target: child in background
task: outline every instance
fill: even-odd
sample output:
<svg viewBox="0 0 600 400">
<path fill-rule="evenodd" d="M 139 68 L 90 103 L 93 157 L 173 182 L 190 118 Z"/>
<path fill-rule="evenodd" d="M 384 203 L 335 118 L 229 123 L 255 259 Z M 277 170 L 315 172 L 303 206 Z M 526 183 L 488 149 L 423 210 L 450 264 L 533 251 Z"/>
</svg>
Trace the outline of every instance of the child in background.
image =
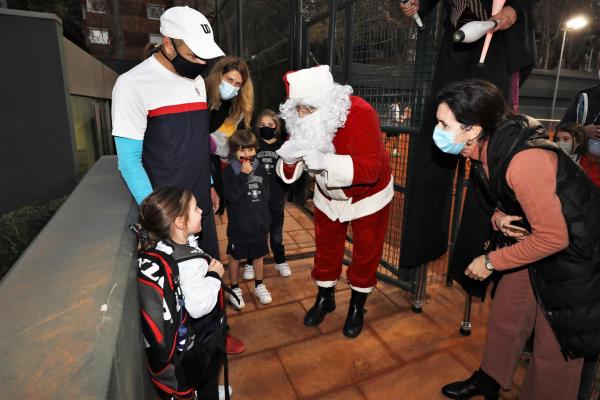
<svg viewBox="0 0 600 400">
<path fill-rule="evenodd" d="M 265 109 L 257 116 L 254 132 L 259 142 L 259 149 L 257 157 L 264 166 L 269 177 L 270 193 L 268 206 L 271 217 L 271 222 L 269 230 L 270 238 L 270 247 L 274 257 L 275 264 L 274 266 L 281 276 L 286 277 L 291 275 L 291 269 L 286 261 L 285 250 L 283 243 L 283 231 L 284 209 L 285 202 L 289 185 L 285 184 L 275 172 L 275 167 L 280 156 L 275 152 L 281 147 L 284 142 L 282 135 L 282 124 L 275 112 L 269 109 Z M 254 279 L 254 272 L 252 264 L 252 260 L 248 260 L 244 270 L 243 277 L 247 280 Z"/>
<path fill-rule="evenodd" d="M 555 135 L 554 140 L 565 153 L 571 157 L 575 162 L 579 164 L 580 158 L 585 150 L 585 130 L 579 124 L 573 123 L 568 123 L 558 127 Z"/>
<path fill-rule="evenodd" d="M 221 307 L 218 302 L 222 276 L 224 272 L 223 265 L 216 259 L 191 256 L 205 253 L 197 245 L 197 239 L 195 235 L 201 231 L 202 210 L 198 208 L 194 195 L 188 190 L 176 187 L 163 187 L 153 191 L 140 205 L 140 223 L 138 229 L 140 241 L 140 250 L 145 251 L 155 249 L 171 255 L 178 265 L 179 271 L 179 283 L 187 312 L 191 318 L 190 325 L 197 338 L 203 337 L 215 347 L 203 370 L 185 371 L 187 375 L 194 375 L 199 382 L 205 382 L 196 388 L 196 393 L 199 398 L 215 400 L 225 398 L 224 387 L 218 385 L 219 375 L 223 360 L 223 352 L 225 348 L 225 339 L 220 322 Z M 202 344 L 195 343 L 194 348 Z"/>
<path fill-rule="evenodd" d="M 270 216 L 268 208 L 269 192 L 269 177 L 264 167 L 256 158 L 258 142 L 253 133 L 248 130 L 239 130 L 229 138 L 230 163 L 223 172 L 224 193 L 228 220 L 227 233 L 228 240 L 227 251 L 229 258 L 229 274 L 232 291 L 237 295 L 238 299 L 228 294 L 229 301 L 238 310 L 244 309 L 245 305 L 239 285 L 239 264 L 240 260 L 252 259 L 255 275 L 255 286 L 253 293 L 263 305 L 271 302 L 272 298 L 263 281 L 263 258 L 268 253 L 267 238 L 270 221 Z"/>
</svg>

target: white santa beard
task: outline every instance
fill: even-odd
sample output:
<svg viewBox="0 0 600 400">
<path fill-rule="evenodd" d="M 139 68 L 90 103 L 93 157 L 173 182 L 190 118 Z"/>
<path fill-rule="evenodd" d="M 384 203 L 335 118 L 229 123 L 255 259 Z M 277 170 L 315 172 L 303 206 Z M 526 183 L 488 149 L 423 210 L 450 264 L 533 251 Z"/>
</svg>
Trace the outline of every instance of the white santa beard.
<svg viewBox="0 0 600 400">
<path fill-rule="evenodd" d="M 280 108 L 282 118 L 285 120 L 287 130 L 290 135 L 290 141 L 303 149 L 316 149 L 325 153 L 335 153 L 335 149 L 332 142 L 336 133 L 339 128 L 344 126 L 351 103 L 349 97 L 353 90 L 348 86 L 336 85 L 331 91 L 321 96 L 303 101 L 292 99 L 287 100 Z M 317 109 L 312 113 L 303 117 L 299 116 L 295 106 L 298 104 L 305 104 L 314 105 Z"/>
</svg>

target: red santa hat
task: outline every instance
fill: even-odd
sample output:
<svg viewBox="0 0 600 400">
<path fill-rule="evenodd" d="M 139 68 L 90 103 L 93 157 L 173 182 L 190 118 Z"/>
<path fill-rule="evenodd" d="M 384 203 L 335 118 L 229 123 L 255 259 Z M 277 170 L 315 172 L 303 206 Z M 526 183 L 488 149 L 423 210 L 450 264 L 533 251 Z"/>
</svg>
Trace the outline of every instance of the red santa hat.
<svg viewBox="0 0 600 400">
<path fill-rule="evenodd" d="M 283 79 L 286 85 L 286 91 L 289 99 L 301 99 L 317 95 L 328 92 L 334 85 L 334 81 L 328 65 L 322 65 L 297 71 L 291 71 L 286 74 Z"/>
</svg>

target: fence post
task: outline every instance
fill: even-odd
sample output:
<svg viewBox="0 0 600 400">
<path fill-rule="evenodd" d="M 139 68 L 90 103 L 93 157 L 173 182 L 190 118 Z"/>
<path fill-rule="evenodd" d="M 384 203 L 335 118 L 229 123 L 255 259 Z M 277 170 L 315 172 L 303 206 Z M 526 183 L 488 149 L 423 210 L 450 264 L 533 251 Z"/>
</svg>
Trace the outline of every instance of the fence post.
<svg viewBox="0 0 600 400">
<path fill-rule="evenodd" d="M 327 61 L 332 71 L 334 66 L 335 60 L 335 44 L 336 30 L 337 8 L 337 0 L 329 0 L 329 25 L 328 40 Z"/>
<path fill-rule="evenodd" d="M 415 313 L 422 313 L 422 303 L 426 292 L 427 272 L 427 263 L 419 265 L 416 272 L 416 279 L 417 287 L 412 302 L 412 311 Z"/>
<path fill-rule="evenodd" d="M 238 41 L 237 46 L 237 52 L 239 57 L 243 59 L 243 9 L 242 0 L 237 0 L 237 37 Z"/>
<path fill-rule="evenodd" d="M 350 2 L 346 7 L 345 12 L 345 26 L 344 49 L 343 72 L 343 78 L 345 84 L 349 84 L 351 79 L 351 70 L 353 58 L 353 18 L 354 2 Z"/>
<path fill-rule="evenodd" d="M 471 332 L 471 315 L 472 295 L 467 293 L 465 300 L 464 311 L 464 316 L 460 326 L 460 333 L 464 336 L 470 336 Z"/>
</svg>

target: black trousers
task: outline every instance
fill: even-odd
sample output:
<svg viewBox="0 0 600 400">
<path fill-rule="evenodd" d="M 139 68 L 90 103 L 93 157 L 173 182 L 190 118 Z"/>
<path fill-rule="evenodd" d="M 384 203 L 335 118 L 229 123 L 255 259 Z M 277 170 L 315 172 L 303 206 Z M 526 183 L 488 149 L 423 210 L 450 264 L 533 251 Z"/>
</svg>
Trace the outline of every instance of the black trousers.
<svg viewBox="0 0 600 400">
<path fill-rule="evenodd" d="M 285 249 L 283 243 L 283 229 L 284 211 L 284 207 L 274 206 L 270 204 L 269 209 L 271 216 L 271 222 L 269 230 L 269 242 L 271 250 L 272 251 L 275 263 L 278 264 L 286 262 Z M 247 264 L 252 264 L 253 259 L 247 259 Z"/>
<path fill-rule="evenodd" d="M 270 247 L 273 254 L 275 263 L 278 264 L 286 262 L 285 250 L 283 243 L 283 231 L 284 209 L 283 207 L 271 207 L 270 205 L 269 210 L 271 215 L 270 234 Z"/>
<path fill-rule="evenodd" d="M 218 240 L 215 221 L 215 216 L 211 208 L 210 210 L 203 210 L 202 221 L 202 230 L 199 235 L 199 247 L 206 253 L 212 257 L 218 260 L 220 259 Z"/>
</svg>

